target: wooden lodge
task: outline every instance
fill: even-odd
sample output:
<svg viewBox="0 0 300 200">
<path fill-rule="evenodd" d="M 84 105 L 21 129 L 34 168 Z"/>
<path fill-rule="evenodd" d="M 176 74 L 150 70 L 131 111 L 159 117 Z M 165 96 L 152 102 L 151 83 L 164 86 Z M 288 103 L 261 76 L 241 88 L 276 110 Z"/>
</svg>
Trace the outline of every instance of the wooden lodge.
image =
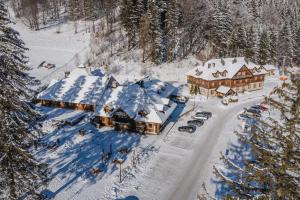
<svg viewBox="0 0 300 200">
<path fill-rule="evenodd" d="M 159 134 L 167 122 L 177 105 L 168 98 L 175 88 L 170 84 L 162 82 L 158 80 L 144 80 L 129 84 L 125 86 L 121 86 L 112 76 L 96 76 L 87 74 L 84 68 L 80 68 L 68 73 L 64 79 L 52 81 L 46 89 L 37 95 L 35 102 L 44 106 L 87 111 L 94 112 L 94 117 L 93 123 L 99 127 L 104 126 L 113 127 L 118 131 L 128 131 L 139 132 L 145 134 Z"/>
<path fill-rule="evenodd" d="M 157 93 L 152 91 L 147 91 L 147 89 L 143 88 L 138 84 L 134 83 L 126 86 L 120 86 L 116 88 L 111 89 L 109 97 L 105 102 L 105 106 L 99 106 L 96 110 L 95 115 L 98 123 L 102 126 L 108 126 L 113 127 L 117 130 L 122 131 L 128 131 L 139 132 L 145 134 L 159 134 L 167 122 L 170 116 L 176 108 L 176 103 L 175 103 L 164 97 L 160 96 L 161 92 Z"/>
<path fill-rule="evenodd" d="M 268 72 L 264 68 L 263 66 L 258 66 L 242 57 L 236 58 L 214 59 L 208 61 L 201 66 L 199 66 L 187 73 L 187 81 L 190 86 L 195 85 L 199 88 L 197 92 L 205 96 L 223 96 L 227 94 L 218 93 L 218 88 L 222 86 L 231 89 L 227 91 L 238 92 L 251 91 L 263 89 L 264 84 L 265 76 Z"/>
<path fill-rule="evenodd" d="M 71 109 L 76 110 L 91 111 L 95 111 L 96 107 L 96 104 L 100 102 L 103 95 L 107 87 L 111 87 L 115 79 L 110 76 L 94 76 L 87 73 L 86 69 L 82 68 L 79 68 L 67 74 L 67 75 L 64 79 L 51 81 L 47 88 L 43 91 L 37 95 L 35 102 L 40 104 L 44 106 Z"/>
</svg>

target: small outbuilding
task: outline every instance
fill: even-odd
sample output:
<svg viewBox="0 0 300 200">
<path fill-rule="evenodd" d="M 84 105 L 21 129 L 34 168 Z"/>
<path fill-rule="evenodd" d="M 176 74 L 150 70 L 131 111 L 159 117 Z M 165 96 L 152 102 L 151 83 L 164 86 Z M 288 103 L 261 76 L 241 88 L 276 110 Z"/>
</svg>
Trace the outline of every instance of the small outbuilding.
<svg viewBox="0 0 300 200">
<path fill-rule="evenodd" d="M 236 93 L 233 89 L 227 86 L 222 86 L 224 85 L 220 86 L 216 89 L 216 92 L 217 96 L 221 97 L 225 97 L 231 95 L 235 95 Z"/>
</svg>

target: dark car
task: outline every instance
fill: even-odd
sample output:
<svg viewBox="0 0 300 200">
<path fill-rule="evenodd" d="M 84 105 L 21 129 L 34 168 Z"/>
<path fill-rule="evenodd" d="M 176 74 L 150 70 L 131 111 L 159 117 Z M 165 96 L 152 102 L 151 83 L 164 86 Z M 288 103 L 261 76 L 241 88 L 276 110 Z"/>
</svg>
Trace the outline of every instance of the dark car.
<svg viewBox="0 0 300 200">
<path fill-rule="evenodd" d="M 253 105 L 255 106 L 251 106 L 251 108 L 260 110 L 261 111 L 265 111 L 269 110 L 265 107 L 260 105 Z"/>
<path fill-rule="evenodd" d="M 257 117 L 261 117 L 261 111 L 256 109 L 250 108 L 249 109 L 245 109 L 245 114 L 247 114 Z"/>
<path fill-rule="evenodd" d="M 182 126 L 178 128 L 178 131 L 183 132 L 194 133 L 196 129 L 196 127 L 194 126 Z"/>
<path fill-rule="evenodd" d="M 238 119 L 242 120 L 246 120 L 244 121 L 249 120 L 254 119 L 249 116 L 245 114 L 239 114 L 238 117 Z"/>
<path fill-rule="evenodd" d="M 201 111 L 203 112 L 199 112 L 201 113 L 208 116 L 210 119 L 212 117 L 212 113 L 207 111 Z"/>
<path fill-rule="evenodd" d="M 197 120 L 189 120 L 187 123 L 188 125 L 201 127 L 204 123 L 204 121 L 203 120 L 199 120 L 195 119 Z"/>
</svg>

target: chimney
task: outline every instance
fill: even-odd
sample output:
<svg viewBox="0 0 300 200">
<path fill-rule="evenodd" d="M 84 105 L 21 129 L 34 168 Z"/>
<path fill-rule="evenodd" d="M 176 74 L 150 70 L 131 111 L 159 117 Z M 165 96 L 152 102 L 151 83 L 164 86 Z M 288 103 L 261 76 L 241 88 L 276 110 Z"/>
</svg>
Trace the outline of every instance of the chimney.
<svg viewBox="0 0 300 200">
<path fill-rule="evenodd" d="M 211 66 L 211 63 L 208 63 L 208 70 Z"/>
<path fill-rule="evenodd" d="M 232 64 L 237 63 L 237 59 L 235 57 L 232 61 Z"/>
<path fill-rule="evenodd" d="M 215 67 L 215 63 L 213 63 L 213 67 Z"/>
</svg>

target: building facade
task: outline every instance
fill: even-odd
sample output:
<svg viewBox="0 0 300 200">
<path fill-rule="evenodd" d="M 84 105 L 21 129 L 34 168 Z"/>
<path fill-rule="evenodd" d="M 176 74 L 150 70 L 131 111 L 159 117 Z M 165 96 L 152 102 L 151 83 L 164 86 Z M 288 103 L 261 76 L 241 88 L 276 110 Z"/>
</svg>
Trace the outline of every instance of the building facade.
<svg viewBox="0 0 300 200">
<path fill-rule="evenodd" d="M 251 91 L 263 89 L 264 85 L 265 76 L 267 72 L 264 67 L 256 65 L 242 57 L 236 58 L 214 59 L 208 61 L 202 65 L 197 67 L 191 71 L 187 73 L 187 81 L 190 86 L 196 88 L 197 93 L 201 94 L 205 96 L 219 96 L 219 93 L 217 91 L 220 86 L 228 87 L 237 93 L 247 91 Z"/>
</svg>

